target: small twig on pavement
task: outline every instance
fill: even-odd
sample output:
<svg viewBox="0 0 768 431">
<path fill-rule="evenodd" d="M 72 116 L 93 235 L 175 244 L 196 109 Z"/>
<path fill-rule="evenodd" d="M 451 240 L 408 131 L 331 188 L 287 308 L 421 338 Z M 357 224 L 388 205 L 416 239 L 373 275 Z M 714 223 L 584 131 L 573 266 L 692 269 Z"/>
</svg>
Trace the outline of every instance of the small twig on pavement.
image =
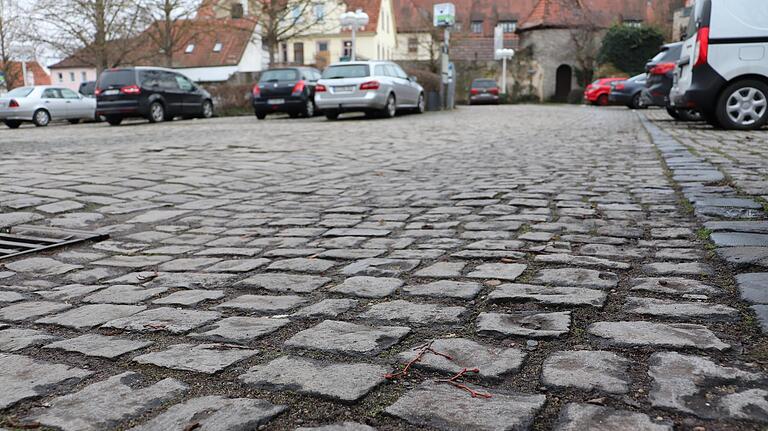
<svg viewBox="0 0 768 431">
<path fill-rule="evenodd" d="M 150 281 L 159 276 L 159 272 L 156 270 L 154 270 L 153 273 L 148 275 L 144 276 L 140 274 L 137 274 L 137 280 L 143 282 Z"/>
<path fill-rule="evenodd" d="M 412 350 L 418 350 L 416 357 L 409 361 L 402 370 L 396 373 L 388 373 L 384 375 L 385 378 L 390 380 L 406 376 L 411 367 L 422 359 L 425 354 L 430 353 L 443 357 L 449 360 L 453 359 L 451 356 L 441 352 L 436 351 L 431 347 L 434 342 L 435 341 L 431 341 L 423 345 L 415 348 Z"/>
<path fill-rule="evenodd" d="M 470 369 L 464 368 L 459 373 L 448 379 L 438 379 L 434 381 L 437 383 L 447 383 L 452 385 L 458 388 L 468 392 L 474 399 L 479 397 L 488 399 L 492 397 L 491 394 L 479 392 L 472 389 L 466 385 L 457 381 L 461 377 L 468 373 L 479 373 L 480 370 L 477 368 Z"/>
</svg>

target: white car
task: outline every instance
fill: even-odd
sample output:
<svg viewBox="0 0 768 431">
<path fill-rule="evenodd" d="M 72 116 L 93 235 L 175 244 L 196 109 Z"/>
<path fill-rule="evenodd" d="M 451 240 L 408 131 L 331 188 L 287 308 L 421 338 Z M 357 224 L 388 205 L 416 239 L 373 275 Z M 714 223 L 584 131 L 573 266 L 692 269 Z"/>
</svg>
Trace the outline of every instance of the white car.
<svg viewBox="0 0 768 431">
<path fill-rule="evenodd" d="M 674 107 L 696 109 L 713 125 L 729 129 L 754 130 L 768 124 L 768 0 L 696 0 L 688 31 L 689 38 L 685 41 L 675 77 L 675 81 L 670 97 Z"/>
<path fill-rule="evenodd" d="M 411 110 L 418 113 L 424 112 L 425 106 L 424 90 L 413 77 L 409 77 L 397 64 L 386 61 L 357 61 L 333 64 L 324 71 L 315 88 L 315 106 L 324 112 L 328 119 L 335 120 L 342 112 L 364 112 L 370 116 L 377 115 L 387 118 L 395 117 L 397 110 Z"/>
<path fill-rule="evenodd" d="M 95 116 L 96 99 L 86 97 L 69 89 L 55 86 L 28 86 L 14 89 L 0 97 L 0 121 L 4 122 L 8 127 L 14 129 L 19 127 L 23 122 L 31 122 L 39 127 L 47 126 L 52 120 L 66 120 L 73 124 L 77 124 L 81 120 L 93 120 Z"/>
</svg>

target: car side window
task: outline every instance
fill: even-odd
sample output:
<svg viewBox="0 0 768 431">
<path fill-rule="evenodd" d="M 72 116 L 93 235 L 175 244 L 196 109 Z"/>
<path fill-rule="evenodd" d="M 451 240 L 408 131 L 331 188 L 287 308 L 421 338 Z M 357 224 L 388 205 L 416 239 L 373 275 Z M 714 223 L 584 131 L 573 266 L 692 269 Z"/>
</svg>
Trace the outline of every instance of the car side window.
<svg viewBox="0 0 768 431">
<path fill-rule="evenodd" d="M 176 79 L 176 75 L 172 73 L 168 72 L 158 72 L 159 75 L 160 87 L 164 89 L 171 90 L 178 90 L 179 86 Z"/>
<path fill-rule="evenodd" d="M 379 76 L 389 76 L 389 74 L 387 70 L 386 69 L 385 65 L 376 65 L 374 69 L 374 75 Z"/>
<path fill-rule="evenodd" d="M 141 71 L 141 81 L 143 87 L 148 88 L 156 87 L 160 86 L 160 78 L 157 72 L 149 70 L 150 71 Z"/>
<path fill-rule="evenodd" d="M 67 89 L 62 89 L 60 90 L 62 94 L 64 99 L 79 99 L 79 98 L 78 94 L 71 90 Z"/>
<path fill-rule="evenodd" d="M 395 74 L 398 78 L 407 79 L 408 77 L 406 73 L 404 72 L 400 66 L 396 64 L 389 65 L 391 66 Z"/>
<path fill-rule="evenodd" d="M 178 87 L 183 91 L 192 91 L 194 87 L 194 85 L 186 78 L 180 75 L 175 75 L 175 77 Z"/>
<path fill-rule="evenodd" d="M 42 94 L 42 98 L 47 99 L 57 99 L 61 98 L 60 92 L 59 91 L 55 89 L 49 88 L 50 89 L 45 89 L 43 93 Z"/>
</svg>

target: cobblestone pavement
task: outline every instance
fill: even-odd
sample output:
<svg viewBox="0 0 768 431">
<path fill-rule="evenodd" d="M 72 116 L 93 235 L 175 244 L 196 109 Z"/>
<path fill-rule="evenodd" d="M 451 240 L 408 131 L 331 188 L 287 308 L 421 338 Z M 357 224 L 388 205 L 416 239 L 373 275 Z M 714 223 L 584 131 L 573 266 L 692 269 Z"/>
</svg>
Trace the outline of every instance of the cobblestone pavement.
<svg viewBox="0 0 768 431">
<path fill-rule="evenodd" d="M 27 224 L 110 233 L 110 239 L 6 261 L 0 274 L 0 429 L 26 428 L 167 430 L 302 429 L 347 430 L 545 430 L 760 430 L 768 424 L 768 343 L 758 320 L 768 289 L 759 270 L 768 260 L 760 248 L 768 231 L 760 197 L 766 195 L 765 134 L 726 134 L 662 121 L 655 112 L 640 116 L 628 110 L 556 106 L 502 106 L 377 121 L 268 120 L 237 118 L 111 128 L 103 124 L 0 131 L 0 228 Z M 752 257 L 735 263 L 733 255 Z"/>
</svg>

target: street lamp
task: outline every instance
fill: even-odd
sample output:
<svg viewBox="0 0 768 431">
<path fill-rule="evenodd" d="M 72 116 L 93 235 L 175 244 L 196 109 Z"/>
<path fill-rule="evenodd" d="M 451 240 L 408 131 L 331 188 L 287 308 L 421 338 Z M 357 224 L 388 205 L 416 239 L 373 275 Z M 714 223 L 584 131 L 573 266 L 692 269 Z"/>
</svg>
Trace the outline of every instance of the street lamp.
<svg viewBox="0 0 768 431">
<path fill-rule="evenodd" d="M 516 52 L 512 49 L 497 49 L 496 52 L 496 57 L 502 59 L 502 94 L 506 94 L 507 90 L 507 60 L 512 58 Z"/>
<path fill-rule="evenodd" d="M 342 27 L 347 28 L 351 28 L 352 34 L 351 61 L 355 61 L 356 32 L 358 28 L 361 29 L 369 23 L 369 16 L 360 9 L 358 9 L 354 12 L 350 11 L 345 12 L 340 15 L 340 22 Z"/>
</svg>

